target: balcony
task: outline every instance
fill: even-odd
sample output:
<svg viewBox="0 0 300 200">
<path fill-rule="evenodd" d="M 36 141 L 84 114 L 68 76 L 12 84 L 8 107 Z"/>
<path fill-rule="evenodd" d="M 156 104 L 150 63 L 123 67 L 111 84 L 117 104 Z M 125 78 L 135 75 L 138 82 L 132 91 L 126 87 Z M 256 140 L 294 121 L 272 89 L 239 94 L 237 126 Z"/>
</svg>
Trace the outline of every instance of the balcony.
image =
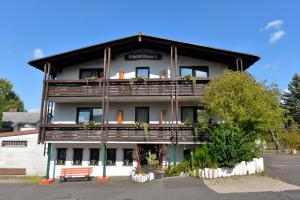
<svg viewBox="0 0 300 200">
<path fill-rule="evenodd" d="M 197 79 L 193 84 L 192 81 L 186 81 L 182 79 L 177 79 L 173 81 L 173 87 L 172 84 L 172 80 L 166 78 L 164 79 L 148 79 L 144 82 L 133 82 L 128 79 L 120 80 L 122 79 L 113 79 L 107 80 L 109 87 L 109 95 L 112 97 L 125 97 L 148 96 L 170 96 L 173 90 L 175 96 L 175 92 L 177 92 L 178 96 L 197 96 L 202 95 L 207 84 L 211 80 L 208 78 L 201 78 Z M 52 98 L 63 97 L 102 97 L 102 92 L 104 80 L 101 79 L 97 80 L 90 81 L 82 80 L 47 80 L 49 86 L 48 91 L 48 97 Z M 177 89 L 175 86 L 177 81 Z"/>
<path fill-rule="evenodd" d="M 199 139 L 195 137 L 193 127 L 189 126 L 170 124 L 149 124 L 148 132 L 146 135 L 142 128 L 137 127 L 133 124 L 107 124 L 108 135 L 107 142 L 113 142 L 117 141 L 120 142 L 124 141 L 129 142 L 170 142 L 173 135 L 173 139 L 176 135 L 176 127 L 177 129 L 177 142 L 194 142 Z M 102 137 L 101 130 L 101 125 L 94 126 L 93 128 L 84 128 L 84 125 L 80 124 L 46 124 L 41 127 L 45 129 L 45 141 L 81 141 L 79 142 L 90 141 L 101 142 Z"/>
</svg>

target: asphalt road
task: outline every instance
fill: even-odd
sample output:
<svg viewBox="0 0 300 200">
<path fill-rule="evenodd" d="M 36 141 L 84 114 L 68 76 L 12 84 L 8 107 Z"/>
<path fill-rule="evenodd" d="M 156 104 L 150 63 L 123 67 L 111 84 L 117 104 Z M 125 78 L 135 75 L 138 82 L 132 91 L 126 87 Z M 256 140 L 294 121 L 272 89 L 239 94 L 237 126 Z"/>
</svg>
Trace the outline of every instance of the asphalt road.
<svg viewBox="0 0 300 200">
<path fill-rule="evenodd" d="M 265 154 L 264 157 L 265 168 L 265 172 L 268 176 L 296 185 L 300 186 L 300 154 L 295 155 L 287 154 Z"/>
<path fill-rule="evenodd" d="M 131 182 L 128 177 L 124 178 L 113 178 L 109 183 L 81 182 L 77 182 L 57 183 L 53 185 L 44 186 L 23 184 L 18 183 L 12 184 L 0 184 L 0 200 L 95 200 L 157 200 L 161 199 L 170 200 L 187 200 L 191 199 L 204 200 L 268 200 L 300 200 L 300 190 L 279 192 L 242 193 L 219 194 L 208 188 L 201 179 L 191 177 L 177 178 L 169 178 L 161 181 L 157 181 L 141 184 Z M 284 180 L 290 183 L 299 184 L 300 170 L 299 164 L 300 157 L 288 155 L 275 155 L 267 154 L 265 156 L 266 174 Z"/>
</svg>

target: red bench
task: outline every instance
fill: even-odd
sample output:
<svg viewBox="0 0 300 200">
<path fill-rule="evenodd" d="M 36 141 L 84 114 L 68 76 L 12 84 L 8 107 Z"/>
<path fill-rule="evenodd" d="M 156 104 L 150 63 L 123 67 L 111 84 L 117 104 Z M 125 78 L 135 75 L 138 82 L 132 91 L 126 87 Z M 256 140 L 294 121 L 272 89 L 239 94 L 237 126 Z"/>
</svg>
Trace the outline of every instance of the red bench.
<svg viewBox="0 0 300 200">
<path fill-rule="evenodd" d="M 93 171 L 93 168 L 91 167 L 77 167 L 75 168 L 63 168 L 61 169 L 60 182 L 66 181 L 68 177 L 69 178 L 80 177 L 84 177 L 85 181 L 89 180 L 90 182 L 91 178 L 91 175 Z"/>
</svg>

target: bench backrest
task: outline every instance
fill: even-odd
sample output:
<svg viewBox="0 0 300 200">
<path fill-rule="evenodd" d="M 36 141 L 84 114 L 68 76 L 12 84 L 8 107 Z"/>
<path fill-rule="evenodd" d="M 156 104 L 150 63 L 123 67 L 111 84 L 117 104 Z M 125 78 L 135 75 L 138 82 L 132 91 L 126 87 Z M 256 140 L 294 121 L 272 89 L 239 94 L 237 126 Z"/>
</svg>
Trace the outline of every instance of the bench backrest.
<svg viewBox="0 0 300 200">
<path fill-rule="evenodd" d="M 66 176 L 84 176 L 89 175 L 90 177 L 91 173 L 92 175 L 93 169 L 92 167 L 78 167 L 74 168 L 62 168 L 61 171 L 61 175 Z"/>
</svg>

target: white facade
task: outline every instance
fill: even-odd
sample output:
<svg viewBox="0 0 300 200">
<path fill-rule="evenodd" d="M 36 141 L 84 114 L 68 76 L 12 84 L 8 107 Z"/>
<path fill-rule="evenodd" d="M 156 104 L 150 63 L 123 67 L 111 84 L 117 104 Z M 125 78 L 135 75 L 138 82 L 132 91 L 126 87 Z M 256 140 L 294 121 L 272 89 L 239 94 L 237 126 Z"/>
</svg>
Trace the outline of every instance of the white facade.
<svg viewBox="0 0 300 200">
<path fill-rule="evenodd" d="M 117 101 L 111 101 L 109 104 L 109 123 L 116 124 L 117 120 L 118 111 L 123 110 L 124 124 L 131 124 L 135 122 L 135 107 L 145 106 L 149 107 L 149 124 L 159 124 L 161 110 L 165 112 L 166 123 L 171 123 L 171 107 L 170 100 L 167 98 L 160 101 L 154 98 L 135 97 L 122 102 L 122 97 Z M 50 166 L 50 178 L 59 177 L 62 168 L 77 167 L 72 165 L 74 148 L 83 148 L 83 156 L 82 163 L 79 167 L 85 166 L 89 166 L 89 149 L 94 148 L 100 148 L 100 156 L 98 166 L 93 166 L 93 177 L 102 176 L 103 170 L 102 159 L 103 161 L 103 148 L 101 145 L 91 141 L 90 143 L 79 142 L 77 143 L 71 142 L 55 141 L 52 146 L 52 153 Z M 154 52 L 162 55 L 162 60 L 125 60 L 126 53 L 115 55 L 111 61 L 110 74 L 110 79 L 119 79 L 119 74 L 120 70 L 124 70 L 124 78 L 127 79 L 135 77 L 136 67 L 149 67 L 150 74 L 148 78 L 159 78 L 162 70 L 167 74 L 166 78 L 170 78 L 170 55 L 162 52 Z M 70 97 L 66 97 L 63 101 L 55 103 L 53 123 L 58 124 L 76 124 L 77 108 L 84 107 L 101 107 L 101 98 L 87 102 L 80 98 L 73 97 L 72 101 L 69 101 Z M 135 149 L 137 145 L 136 142 L 121 142 L 109 143 L 108 141 L 107 148 L 116 148 L 116 166 L 106 166 L 106 172 L 108 176 L 127 176 L 131 174 L 138 163 L 133 161 L 133 166 L 123 166 L 123 150 L 127 148 Z M 180 66 L 207 66 L 209 70 L 209 77 L 215 77 L 221 74 L 227 68 L 224 64 L 183 56 L 178 56 L 178 72 Z M 57 80 L 78 80 L 80 69 L 85 68 L 103 68 L 103 60 L 99 59 L 92 61 L 64 67 L 57 75 Z M 166 153 L 163 159 L 163 165 L 166 166 L 173 162 L 173 148 L 170 142 L 163 142 L 166 146 Z M 184 144 L 182 143 L 177 146 L 177 152 L 176 159 L 178 163 L 183 160 L 184 149 L 192 149 L 196 146 L 193 144 Z M 67 148 L 66 161 L 64 165 L 56 165 L 57 152 L 57 148 Z M 181 106 L 196 106 L 195 99 L 184 101 L 179 101 L 179 123 L 181 123 Z"/>
<path fill-rule="evenodd" d="M 169 73 L 170 59 L 170 55 L 162 52 L 155 52 L 162 55 L 162 60 L 125 60 L 125 55 L 129 54 L 127 53 L 115 55 L 115 58 L 111 60 L 110 79 L 119 79 L 119 71 L 122 69 L 124 72 L 124 78 L 127 79 L 135 77 L 136 67 L 149 67 L 150 71 L 150 78 L 159 78 L 161 70 L 165 70 L 170 77 Z M 209 70 L 209 77 L 215 77 L 221 74 L 227 67 L 225 64 L 199 59 L 183 56 L 178 56 L 178 68 L 181 66 L 208 66 Z M 103 59 L 94 60 L 89 62 L 80 63 L 76 65 L 68 66 L 63 68 L 62 72 L 58 73 L 57 78 L 59 80 L 75 80 L 79 79 L 79 69 L 86 68 L 103 68 Z"/>
<path fill-rule="evenodd" d="M 97 177 L 102 176 L 103 171 L 103 167 L 102 163 L 103 159 L 103 148 L 101 144 L 89 143 L 80 143 L 76 144 L 68 143 L 56 143 L 52 145 L 52 152 L 49 176 L 51 178 L 56 177 L 54 178 L 59 178 L 62 168 L 66 168 L 87 167 L 89 166 L 89 158 L 90 154 L 89 153 L 91 148 L 100 148 L 99 162 L 97 166 L 93 166 L 93 172 L 92 176 Z M 133 143 L 129 144 L 120 143 L 116 144 L 107 143 L 107 149 L 113 148 L 116 149 L 116 162 L 115 166 L 106 166 L 106 176 L 127 176 L 131 175 L 134 170 L 138 165 L 135 159 L 132 166 L 123 166 L 123 149 L 135 149 L 137 145 Z M 173 148 L 171 144 L 166 144 L 166 152 L 163 158 L 163 166 L 167 166 L 173 164 Z M 83 154 L 82 165 L 78 166 L 72 165 L 73 155 L 73 148 L 83 148 Z M 66 161 L 64 165 L 56 165 L 55 162 L 56 158 L 57 148 L 67 148 Z M 182 144 L 177 146 L 177 151 L 176 158 L 178 163 L 183 160 L 184 157 L 183 153 L 185 149 L 194 149 L 195 145 Z"/>
<path fill-rule="evenodd" d="M 38 134 L 34 133 L 35 134 L 20 135 L 14 136 L 0 137 L 0 168 L 26 168 L 26 175 L 33 176 L 44 176 L 46 171 L 47 156 L 43 155 L 44 148 L 44 144 L 37 144 L 37 140 Z M 27 141 L 27 147 L 20 147 L 14 146 L 16 147 L 5 146 L 1 145 L 6 141 Z"/>
</svg>

